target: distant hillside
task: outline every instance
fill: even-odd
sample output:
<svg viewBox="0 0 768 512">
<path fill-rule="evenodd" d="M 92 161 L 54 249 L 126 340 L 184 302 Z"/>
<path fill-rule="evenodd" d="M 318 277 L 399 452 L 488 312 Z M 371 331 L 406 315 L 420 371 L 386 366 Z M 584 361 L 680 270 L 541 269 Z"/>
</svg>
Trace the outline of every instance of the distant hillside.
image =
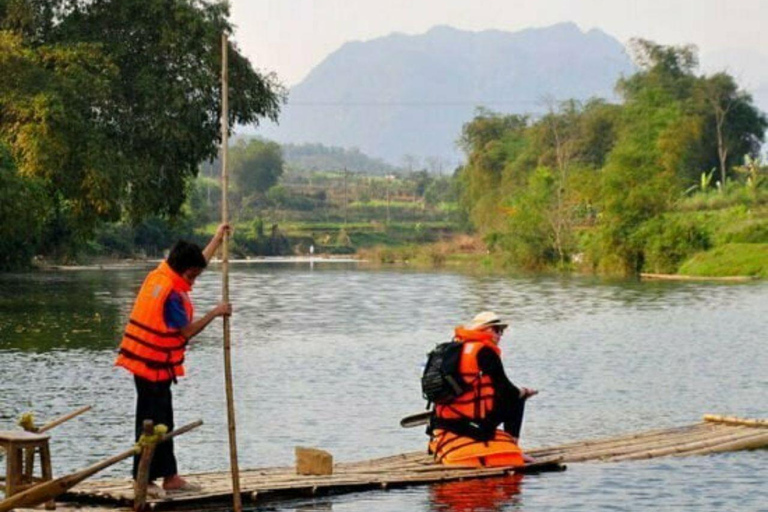
<svg viewBox="0 0 768 512">
<path fill-rule="evenodd" d="M 423 159 L 440 157 L 451 168 L 460 157 L 454 144 L 464 123 L 471 119 L 477 106 L 484 106 L 499 112 L 536 113 L 544 110 L 546 97 L 586 99 L 595 96 L 613 98 L 613 87 L 619 75 L 632 73 L 632 66 L 620 42 L 598 29 L 582 32 L 573 22 L 545 28 L 529 29 L 513 33 L 498 31 L 468 32 L 446 27 L 436 27 L 424 34 L 412 36 L 397 33 L 370 41 L 347 43 L 312 70 L 306 79 L 292 89 L 278 126 L 264 125 L 258 133 L 281 142 L 317 142 L 328 145 L 360 148 L 363 152 L 401 165 L 406 154 Z"/>
<path fill-rule="evenodd" d="M 338 170 L 347 169 L 352 172 L 358 172 L 368 174 L 386 174 L 397 170 L 382 160 L 369 157 L 356 148 L 348 149 L 337 147 L 330 147 L 319 144 L 289 144 L 282 144 L 284 160 L 289 167 L 299 170 L 313 171 L 324 170 Z"/>
</svg>

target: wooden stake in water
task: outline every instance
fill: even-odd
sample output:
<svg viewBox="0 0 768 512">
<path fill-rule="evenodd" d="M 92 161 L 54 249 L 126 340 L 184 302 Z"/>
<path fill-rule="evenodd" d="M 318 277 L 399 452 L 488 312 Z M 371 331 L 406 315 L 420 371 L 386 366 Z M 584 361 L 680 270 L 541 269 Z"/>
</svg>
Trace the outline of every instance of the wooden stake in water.
<svg viewBox="0 0 768 512">
<path fill-rule="evenodd" d="M 223 316 L 223 343 L 229 440 L 234 512 L 241 512 L 242 508 L 240 492 L 239 469 L 237 455 L 236 428 L 232 378 L 230 332 L 230 320 L 229 316 Z M 228 223 L 228 167 L 227 163 L 228 149 L 228 41 L 227 34 L 222 34 L 222 79 L 221 154 L 222 223 Z M 222 299 L 225 304 L 229 302 L 228 245 L 229 234 L 225 232 L 222 244 Z"/>
</svg>

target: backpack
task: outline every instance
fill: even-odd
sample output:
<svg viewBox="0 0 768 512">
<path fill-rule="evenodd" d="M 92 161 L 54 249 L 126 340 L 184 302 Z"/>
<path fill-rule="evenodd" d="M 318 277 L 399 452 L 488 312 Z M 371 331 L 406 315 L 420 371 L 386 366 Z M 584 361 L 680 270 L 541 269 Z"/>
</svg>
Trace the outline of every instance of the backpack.
<svg viewBox="0 0 768 512">
<path fill-rule="evenodd" d="M 463 347 L 463 343 L 452 341 L 439 344 L 429 354 L 421 380 L 422 392 L 423 396 L 428 402 L 441 405 L 449 403 L 464 393 L 471 387 L 460 374 L 459 367 Z"/>
</svg>

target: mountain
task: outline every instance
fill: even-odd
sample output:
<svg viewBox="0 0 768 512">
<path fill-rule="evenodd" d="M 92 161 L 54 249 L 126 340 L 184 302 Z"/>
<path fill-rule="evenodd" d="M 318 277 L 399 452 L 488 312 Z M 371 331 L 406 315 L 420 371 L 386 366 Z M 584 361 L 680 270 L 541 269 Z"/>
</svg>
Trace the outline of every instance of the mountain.
<svg viewBox="0 0 768 512">
<path fill-rule="evenodd" d="M 505 113 L 539 113 L 546 110 L 545 98 L 565 99 L 612 98 L 614 83 L 623 74 L 629 74 L 634 70 L 621 42 L 599 30 L 581 31 L 574 23 L 564 23 L 545 28 L 528 29 L 513 33 L 495 30 L 470 32 L 439 25 L 422 35 L 395 34 L 364 42 L 348 42 L 316 66 L 302 82 L 292 88 L 278 126 L 268 125 L 259 128 L 258 134 L 278 141 L 297 143 L 310 142 L 343 147 L 359 147 L 363 152 L 402 165 L 405 154 L 422 159 L 442 159 L 449 169 L 461 158 L 455 144 L 465 122 L 469 121 L 478 106 Z"/>
</svg>

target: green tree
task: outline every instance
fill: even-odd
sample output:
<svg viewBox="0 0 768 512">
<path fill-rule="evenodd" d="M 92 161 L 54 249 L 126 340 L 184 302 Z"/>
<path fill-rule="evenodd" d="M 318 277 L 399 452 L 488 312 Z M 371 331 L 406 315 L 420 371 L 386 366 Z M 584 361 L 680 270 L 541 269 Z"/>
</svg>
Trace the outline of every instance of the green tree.
<svg viewBox="0 0 768 512">
<path fill-rule="evenodd" d="M 232 31 L 227 3 L 191 0 L 0 0 L 0 141 L 8 145 L 19 173 L 42 179 L 57 213 L 49 218 L 60 219 L 76 233 L 88 234 L 97 221 L 112 221 L 125 215 L 135 221 L 150 215 L 174 216 L 179 213 L 190 189 L 185 185 L 197 175 L 199 162 L 215 157 L 219 135 L 220 87 L 220 34 Z M 276 118 L 283 91 L 273 75 L 258 74 L 232 43 L 229 48 L 230 125 L 255 123 L 262 117 Z"/>
<path fill-rule="evenodd" d="M 716 147 L 718 167 L 720 171 L 720 183 L 725 186 L 734 166 L 740 163 L 745 155 L 752 157 L 757 156 L 768 125 L 768 118 L 754 106 L 750 95 L 739 88 L 732 76 L 722 72 L 706 77 L 702 77 L 697 85 L 696 98 L 699 102 L 702 114 L 705 118 L 705 136 L 710 140 L 714 139 L 716 144 L 709 144 Z"/>
<path fill-rule="evenodd" d="M 252 139 L 248 141 L 241 140 L 230 152 L 231 170 L 233 179 L 234 189 L 243 206 L 253 203 L 263 197 L 270 188 L 277 183 L 283 172 L 283 160 L 281 148 L 277 143 L 258 139 Z"/>
<path fill-rule="evenodd" d="M 10 270 L 26 266 L 39 248 L 40 239 L 48 210 L 47 200 L 44 188 L 39 179 L 21 177 L 15 168 L 8 148 L 0 144 L 0 270 Z"/>
<path fill-rule="evenodd" d="M 527 142 L 525 135 L 528 120 L 525 116 L 497 114 L 482 109 L 472 121 L 464 125 L 459 145 L 467 155 L 467 164 L 459 171 L 460 203 L 474 225 L 484 232 L 501 226 L 499 206 L 503 198 L 502 189 L 508 189 L 505 185 L 505 168 L 525 150 Z M 513 174 L 510 181 L 524 181 L 527 177 Z"/>
</svg>

